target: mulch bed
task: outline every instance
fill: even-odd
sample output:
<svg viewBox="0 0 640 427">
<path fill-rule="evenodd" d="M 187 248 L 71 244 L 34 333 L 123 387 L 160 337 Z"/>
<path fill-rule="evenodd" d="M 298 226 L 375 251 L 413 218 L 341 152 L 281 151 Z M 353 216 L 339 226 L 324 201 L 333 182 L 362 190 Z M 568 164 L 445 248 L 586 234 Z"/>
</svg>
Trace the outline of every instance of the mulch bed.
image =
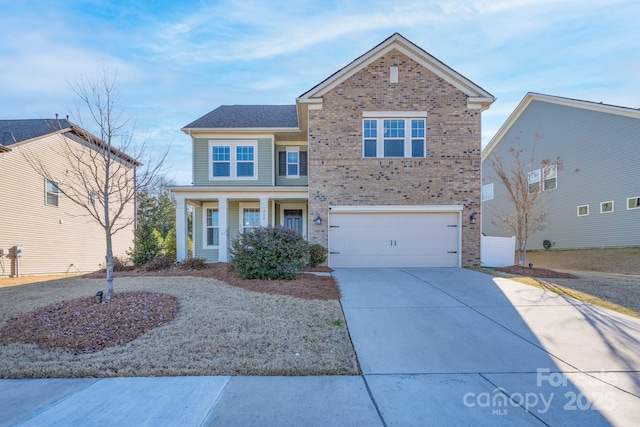
<svg viewBox="0 0 640 427">
<path fill-rule="evenodd" d="M 92 353 L 111 346 L 123 345 L 146 331 L 174 319 L 179 309 L 178 298 L 168 294 L 145 292 L 116 292 L 109 303 L 99 303 L 97 297 L 87 297 L 61 302 L 44 307 L 13 319 L 0 330 L 0 344 L 18 341 L 35 344 L 42 348 L 64 348 L 80 353 Z M 317 275 L 312 272 L 331 272 L 329 267 L 319 267 L 300 274 L 297 280 L 249 280 L 241 278 L 229 263 L 210 263 L 202 270 L 185 270 L 176 267 L 158 271 L 147 271 L 140 269 L 116 272 L 114 277 L 140 277 L 155 276 L 171 277 L 190 276 L 216 279 L 233 286 L 256 292 L 291 296 L 309 300 L 336 300 L 340 298 L 339 288 L 332 275 Z M 84 276 L 96 279 L 105 278 L 105 271 L 97 271 Z"/>
<path fill-rule="evenodd" d="M 567 273 L 560 272 L 552 270 L 537 268 L 534 267 L 530 268 L 518 265 L 512 265 L 514 266 L 502 267 L 497 267 L 493 269 L 495 270 L 514 275 L 530 277 L 541 278 L 559 278 L 576 279 L 577 276 Z"/>
<path fill-rule="evenodd" d="M 331 275 L 318 275 L 312 273 L 329 273 L 333 270 L 328 267 L 305 268 L 296 280 L 252 280 L 244 279 L 237 274 L 230 263 L 218 262 L 207 264 L 206 268 L 198 270 L 186 270 L 175 267 L 169 269 L 156 271 L 145 271 L 144 269 L 116 272 L 114 277 L 134 277 L 157 276 L 165 277 L 170 276 L 190 276 L 217 279 L 230 285 L 256 292 L 292 296 L 298 298 L 310 300 L 340 300 L 340 292 L 339 287 Z M 84 275 L 88 278 L 105 278 L 104 270 Z"/>
<path fill-rule="evenodd" d="M 42 348 L 52 348 L 59 347 L 73 350 L 77 353 L 92 353 L 111 346 L 122 345 L 133 340 L 146 331 L 174 319 L 179 309 L 178 299 L 174 296 L 162 293 L 138 292 L 115 293 L 110 303 L 100 303 L 96 297 L 87 297 L 56 303 L 25 314 L 9 321 L 0 331 L 0 344 L 17 341 L 35 344 Z"/>
</svg>

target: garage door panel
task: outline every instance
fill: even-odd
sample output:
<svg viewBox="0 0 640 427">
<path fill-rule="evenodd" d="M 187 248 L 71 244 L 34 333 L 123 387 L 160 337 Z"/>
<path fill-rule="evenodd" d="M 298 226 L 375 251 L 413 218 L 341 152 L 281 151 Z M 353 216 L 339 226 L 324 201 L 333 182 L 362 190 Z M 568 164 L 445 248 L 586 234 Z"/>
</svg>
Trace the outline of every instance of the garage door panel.
<svg viewBox="0 0 640 427">
<path fill-rule="evenodd" d="M 458 259 L 459 231 L 457 226 L 458 214 L 454 212 L 443 212 L 429 213 L 421 212 L 411 213 L 399 212 L 395 213 L 383 212 L 385 213 L 330 213 L 330 266 L 336 267 L 458 267 Z"/>
</svg>

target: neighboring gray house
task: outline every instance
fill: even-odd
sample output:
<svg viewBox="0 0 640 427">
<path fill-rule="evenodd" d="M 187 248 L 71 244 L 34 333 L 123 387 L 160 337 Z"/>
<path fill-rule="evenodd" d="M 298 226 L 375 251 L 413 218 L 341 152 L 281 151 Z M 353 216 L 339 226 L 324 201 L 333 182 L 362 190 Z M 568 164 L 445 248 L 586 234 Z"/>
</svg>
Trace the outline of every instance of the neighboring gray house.
<svg viewBox="0 0 640 427">
<path fill-rule="evenodd" d="M 546 239 L 557 249 L 640 246 L 640 180 L 638 176 L 638 160 L 640 156 L 640 110 L 535 93 L 528 93 L 484 150 L 482 154 L 483 191 L 482 216 L 482 232 L 490 236 L 512 236 L 501 225 L 502 220 L 492 213 L 491 206 L 506 207 L 505 190 L 486 160 L 495 153 L 505 161 L 513 159 L 508 152 L 511 148 L 522 149 L 523 159 L 528 159 L 533 152 L 535 160 L 528 171 L 530 191 L 543 191 L 539 198 L 547 209 L 548 217 L 543 230 L 534 232 L 528 239 L 527 249 L 541 249 Z M 549 164 L 540 164 L 543 159 L 552 160 Z M 558 166 L 553 160 L 560 157 Z"/>
</svg>

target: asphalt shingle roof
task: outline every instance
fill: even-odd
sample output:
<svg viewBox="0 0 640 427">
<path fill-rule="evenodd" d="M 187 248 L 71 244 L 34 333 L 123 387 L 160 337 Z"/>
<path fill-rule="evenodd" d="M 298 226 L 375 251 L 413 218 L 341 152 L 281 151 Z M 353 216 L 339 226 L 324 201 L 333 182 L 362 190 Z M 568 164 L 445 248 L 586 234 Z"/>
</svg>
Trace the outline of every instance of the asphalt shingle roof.
<svg viewBox="0 0 640 427">
<path fill-rule="evenodd" d="M 22 120 L 0 120 L 0 145 L 9 146 L 15 143 L 50 134 L 63 129 L 70 128 L 72 125 L 67 119 L 24 119 Z"/>
<path fill-rule="evenodd" d="M 223 105 L 208 113 L 189 124 L 183 129 L 224 128 L 298 128 L 297 109 L 295 105 Z"/>
</svg>

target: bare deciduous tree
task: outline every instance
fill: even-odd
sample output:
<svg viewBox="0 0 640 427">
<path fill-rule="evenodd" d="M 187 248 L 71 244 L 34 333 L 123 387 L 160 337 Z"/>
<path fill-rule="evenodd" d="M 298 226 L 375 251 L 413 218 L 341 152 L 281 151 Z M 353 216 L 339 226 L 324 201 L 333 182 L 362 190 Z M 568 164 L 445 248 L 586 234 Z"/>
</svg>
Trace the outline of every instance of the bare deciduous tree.
<svg viewBox="0 0 640 427">
<path fill-rule="evenodd" d="M 114 261 L 112 238 L 116 233 L 135 223 L 135 210 L 136 192 L 148 189 L 162 179 L 162 168 L 168 151 L 152 159 L 147 150 L 146 140 L 139 144 L 134 144 L 133 126 L 129 126 L 129 119 L 122 119 L 122 112 L 118 108 L 118 97 L 115 83 L 117 79 L 104 70 L 95 81 L 80 80 L 70 85 L 80 100 L 74 119 L 79 126 L 71 124 L 71 131 L 58 154 L 65 164 L 66 173 L 58 183 L 58 191 L 78 206 L 104 230 L 105 240 L 106 282 L 105 301 L 110 301 L 114 292 Z M 42 160 L 26 152 L 25 157 L 33 169 L 47 180 L 53 176 Z M 147 161 L 145 166 L 140 161 L 144 156 Z M 97 129 L 92 133 L 87 129 Z M 84 120 L 86 115 L 90 121 Z"/>
<path fill-rule="evenodd" d="M 530 173 L 535 169 L 535 146 L 541 135 L 537 134 L 531 150 L 531 155 L 524 159 L 522 148 L 517 149 L 512 146 L 509 150 L 512 159 L 504 159 L 497 155 L 495 151 L 487 159 L 489 166 L 494 170 L 496 177 L 503 185 L 506 191 L 505 198 L 509 203 L 508 209 L 493 205 L 488 207 L 502 222 L 492 221 L 497 225 L 505 228 L 516 236 L 518 263 L 522 265 L 526 260 L 526 252 L 527 240 L 532 232 L 543 229 L 547 214 L 547 206 L 540 197 L 542 188 L 540 183 L 536 184 L 529 181 Z M 552 162 L 546 159 L 539 161 L 543 168 L 553 163 L 557 166 L 558 171 L 561 167 L 561 159 L 557 158 Z"/>
</svg>

